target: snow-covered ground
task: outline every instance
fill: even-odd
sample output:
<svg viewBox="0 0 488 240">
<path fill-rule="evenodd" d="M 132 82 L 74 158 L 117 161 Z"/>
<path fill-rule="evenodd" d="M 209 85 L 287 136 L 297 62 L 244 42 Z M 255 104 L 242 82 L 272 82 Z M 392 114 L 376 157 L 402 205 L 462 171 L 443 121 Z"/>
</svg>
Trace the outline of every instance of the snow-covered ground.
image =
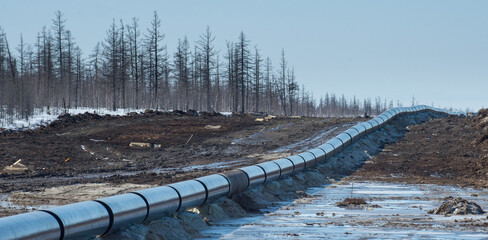
<svg viewBox="0 0 488 240">
<path fill-rule="evenodd" d="M 28 120 L 19 118 L 14 118 L 10 124 L 6 118 L 0 118 L 0 128 L 15 130 L 24 129 L 34 129 L 42 125 L 47 125 L 58 118 L 59 115 L 64 114 L 64 109 L 55 109 L 51 108 L 48 112 L 48 108 L 39 108 L 34 110 L 34 115 L 30 116 Z M 72 115 L 81 114 L 87 112 L 91 113 L 95 113 L 101 115 L 109 114 L 110 115 L 125 115 L 130 112 L 144 112 L 146 109 L 118 109 L 117 111 L 113 111 L 105 108 L 78 108 L 76 109 L 68 109 L 67 112 Z"/>
<path fill-rule="evenodd" d="M 0 117 L 0 128 L 11 130 L 18 130 L 33 129 L 37 128 L 42 125 L 47 125 L 49 124 L 58 118 L 58 116 L 64 114 L 64 109 L 60 108 L 52 108 L 48 110 L 47 108 L 34 108 L 34 114 L 30 116 L 28 120 L 20 118 L 15 118 L 9 121 L 9 119 Z M 83 108 L 72 109 L 68 109 L 67 112 L 72 115 L 81 114 L 87 112 L 102 115 L 108 114 L 109 115 L 125 115 L 130 112 L 143 112 L 147 109 L 135 109 L 131 108 L 123 109 L 121 108 L 116 111 L 104 108 L 95 108 L 81 107 Z M 231 116 L 233 112 L 221 112 L 222 115 L 227 116 Z M 173 110 L 168 110 L 169 113 Z"/>
</svg>

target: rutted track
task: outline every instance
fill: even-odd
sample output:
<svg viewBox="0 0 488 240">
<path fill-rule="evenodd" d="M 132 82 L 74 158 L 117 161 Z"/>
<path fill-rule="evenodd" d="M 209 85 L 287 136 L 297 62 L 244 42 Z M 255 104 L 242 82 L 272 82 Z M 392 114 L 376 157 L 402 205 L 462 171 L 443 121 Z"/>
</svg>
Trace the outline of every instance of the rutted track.
<svg viewBox="0 0 488 240">
<path fill-rule="evenodd" d="M 212 175 L 155 188 L 147 189 L 87 202 L 81 202 L 43 211 L 28 213 L 0 219 L 0 228 L 6 233 L 7 239 L 15 239 L 41 236 L 45 239 L 61 239 L 65 237 L 105 235 L 117 230 L 131 223 L 141 223 L 192 207 L 200 206 L 222 196 L 228 196 L 245 191 L 249 188 L 292 175 L 325 162 L 329 158 L 351 144 L 362 136 L 381 127 L 398 115 L 403 114 L 422 111 L 443 112 L 443 110 L 435 109 L 425 106 L 418 106 L 409 108 L 398 108 L 387 111 L 373 119 L 356 125 L 316 148 L 300 154 L 280 159 L 238 169 L 221 174 Z"/>
<path fill-rule="evenodd" d="M 61 117 L 59 123 L 55 122 L 46 128 L 7 134 L 0 133 L 0 167 L 5 167 L 20 159 L 31 170 L 21 175 L 0 174 L 0 193 L 39 191 L 45 188 L 75 184 L 102 183 L 122 184 L 127 183 L 161 185 L 211 174 L 217 171 L 214 167 L 216 163 L 224 163 L 228 167 L 217 170 L 222 171 L 289 155 L 298 149 L 287 149 L 281 152 L 269 153 L 279 148 L 310 137 L 319 132 L 341 125 L 361 121 L 361 118 L 305 118 L 299 119 L 277 118 L 267 122 L 255 122 L 255 116 L 239 115 L 230 117 L 220 116 L 179 116 L 156 114 L 147 114 L 119 117 L 93 117 L 91 113 L 80 116 Z M 129 148 L 129 142 L 149 142 L 161 144 L 161 148 L 155 149 Z M 309 148 L 318 144 L 306 142 L 298 148 Z M 204 128 L 209 124 L 223 126 L 214 130 Z M 334 130 L 331 135 L 345 127 Z M 241 138 L 241 142 L 233 143 Z M 258 133 L 258 138 L 254 137 Z"/>
</svg>

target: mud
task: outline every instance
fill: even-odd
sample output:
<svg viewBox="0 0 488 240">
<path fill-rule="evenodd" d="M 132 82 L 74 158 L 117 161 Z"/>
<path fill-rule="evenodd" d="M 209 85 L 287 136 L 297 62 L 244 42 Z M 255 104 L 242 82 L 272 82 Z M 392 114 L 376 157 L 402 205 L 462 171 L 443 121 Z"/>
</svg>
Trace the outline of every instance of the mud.
<svg viewBox="0 0 488 240">
<path fill-rule="evenodd" d="M 277 117 L 265 122 L 256 122 L 254 115 L 236 114 L 227 117 L 217 113 L 173 112 L 163 112 L 147 111 L 143 113 L 130 113 L 126 116 L 102 116 L 88 113 L 77 115 L 63 115 L 49 125 L 38 129 L 14 132 L 8 131 L 0 133 L 0 169 L 11 165 L 20 159 L 28 170 L 15 175 L 4 172 L 0 173 L 0 193 L 12 195 L 9 199 L 15 204 L 43 205 L 53 199 L 62 204 L 71 203 L 99 197 L 95 192 L 104 191 L 105 184 L 115 185 L 136 184 L 142 187 L 149 185 L 162 185 L 207 175 L 290 155 L 304 149 L 314 147 L 364 118 L 295 118 Z M 161 144 L 159 148 L 135 148 L 129 146 L 132 141 L 153 144 Z M 0 216 L 28 211 L 28 209 L 0 209 Z M 48 189 L 59 187 L 65 190 L 64 186 L 88 186 L 88 188 L 81 187 L 67 188 L 65 192 L 55 193 Z M 208 129 L 208 125 L 221 125 L 219 129 Z"/>
<path fill-rule="evenodd" d="M 280 239 L 284 237 L 307 238 L 391 238 L 392 234 L 401 238 L 477 239 L 487 237 L 485 229 L 488 224 L 486 216 L 467 215 L 467 217 L 447 218 L 448 214 L 432 218 L 426 212 L 446 200 L 444 195 L 462 196 L 465 200 L 460 200 L 451 208 L 458 213 L 481 213 L 474 202 L 479 202 L 483 206 L 487 206 L 486 192 L 435 185 L 401 185 L 393 183 L 384 183 L 364 182 L 358 179 L 367 179 L 374 174 L 362 175 L 365 167 L 380 161 L 383 155 L 398 156 L 396 152 L 389 149 L 393 146 L 404 143 L 404 139 L 413 133 L 419 135 L 427 133 L 422 139 L 433 139 L 427 130 L 439 129 L 439 125 L 449 122 L 464 123 L 463 128 L 469 130 L 476 127 L 476 118 L 460 118 L 430 119 L 433 115 L 425 114 L 404 117 L 365 137 L 317 168 L 277 181 L 251 189 L 226 200 L 233 203 L 231 208 L 238 207 L 247 211 L 246 217 L 232 218 L 223 213 L 227 207 L 204 207 L 205 211 L 198 212 L 211 228 L 201 230 L 202 238 L 241 238 L 256 239 L 269 238 Z M 333 205 L 350 194 L 351 198 L 364 199 L 360 204 L 347 204 L 346 208 Z M 472 132 L 465 135 L 455 131 L 454 138 L 460 136 L 473 138 Z M 392 180 L 387 182 L 395 182 L 401 177 L 389 175 Z M 458 185 L 454 177 L 449 184 Z M 423 143 L 414 142 L 421 148 L 425 147 Z M 422 163 L 417 168 L 427 171 Z M 376 180 L 385 180 L 384 176 L 380 175 Z M 355 189 L 349 181 L 356 181 Z M 428 121 L 418 126 L 412 124 Z M 416 149 L 417 156 L 422 157 L 421 153 Z M 480 145 L 470 145 L 476 149 Z M 403 163 L 400 167 L 411 163 Z M 466 172 L 473 171 L 469 167 Z M 347 190 L 350 184 L 352 189 Z M 407 171 L 405 177 L 411 172 Z M 302 192 L 308 188 L 307 193 Z"/>
<path fill-rule="evenodd" d="M 338 202 L 337 201 L 335 205 L 341 207 L 345 207 L 358 206 L 365 205 L 367 204 L 365 200 L 361 198 L 347 198 L 342 201 Z"/>
<path fill-rule="evenodd" d="M 419 161 L 412 158 L 401 157 L 396 162 L 394 157 L 400 156 L 393 147 L 402 144 L 411 145 L 409 149 L 420 158 L 425 157 L 421 154 L 427 153 L 429 159 L 434 159 L 433 155 L 441 155 L 440 150 L 446 147 L 471 137 L 471 146 L 474 153 L 471 161 L 476 159 L 476 153 L 483 152 L 483 144 L 472 144 L 474 139 L 482 135 L 479 131 L 475 137 L 478 122 L 477 118 L 460 118 L 430 119 L 441 116 L 430 113 L 424 113 L 413 115 L 408 115 L 398 119 L 381 129 L 363 138 L 317 168 L 277 181 L 251 189 L 243 193 L 235 195 L 230 199 L 223 198 L 215 203 L 196 209 L 192 213 L 184 212 L 158 220 L 145 225 L 135 225 L 128 229 L 108 237 L 125 236 L 132 236 L 136 239 L 161 239 L 207 237 L 222 236 L 211 232 L 202 225 L 200 230 L 195 228 L 203 222 L 211 226 L 219 226 L 227 224 L 231 224 L 230 230 L 247 226 L 241 222 L 251 218 L 251 222 L 263 216 L 282 215 L 287 219 L 294 218 L 298 219 L 294 224 L 312 226 L 312 232 L 298 232 L 295 230 L 288 232 L 289 227 L 280 228 L 280 237 L 287 236 L 301 237 L 306 236 L 318 237 L 313 233 L 315 228 L 331 225 L 340 226 L 349 213 L 337 211 L 343 217 L 341 221 L 319 222 L 310 222 L 301 218 L 310 216 L 296 207 L 309 205 L 317 199 L 317 195 L 303 194 L 304 190 L 310 187 L 330 184 L 331 191 L 342 186 L 338 181 L 351 174 L 346 180 L 353 181 L 361 181 L 371 179 L 388 182 L 401 181 L 408 178 L 412 174 L 414 180 L 418 179 L 414 173 L 419 172 L 428 172 L 429 168 L 424 167 L 430 163 L 413 162 L 413 167 L 410 161 Z M 272 139 L 279 139 L 280 144 L 293 147 L 285 155 L 305 146 L 293 146 L 296 141 L 290 141 L 291 132 L 286 132 L 281 135 L 282 139 L 276 136 L 276 132 L 291 128 L 292 133 L 299 135 L 295 130 L 299 125 L 312 126 L 317 122 L 307 125 L 307 121 L 314 121 L 318 119 L 274 119 L 268 122 L 255 122 L 254 118 L 248 117 L 251 130 L 237 129 L 223 133 L 217 137 L 197 140 L 191 139 L 190 144 L 197 149 L 201 146 L 216 146 L 224 139 L 224 147 L 216 151 L 229 157 L 247 150 L 250 153 L 250 145 L 256 155 L 240 155 L 240 159 L 247 159 L 241 163 L 246 165 L 264 160 L 266 155 L 279 147 L 267 145 L 270 141 L 261 142 L 268 136 Z M 159 173 L 154 172 L 148 173 L 142 168 L 137 170 L 135 175 L 112 175 L 102 178 L 103 181 L 119 183 L 126 181 L 133 183 L 143 183 L 146 176 L 151 175 L 147 181 L 151 184 L 151 179 L 166 177 L 163 181 L 159 180 L 156 184 L 167 181 L 176 181 L 198 176 L 201 172 L 206 175 L 223 169 L 200 169 L 194 172 L 183 172 L 179 171 Z M 373 223 L 383 223 L 382 228 L 395 229 L 416 226 L 416 220 L 394 215 L 392 219 L 387 221 L 380 219 L 361 219 L 348 223 L 352 226 L 369 226 Z M 348 127 L 354 120 L 328 125 L 330 129 L 340 126 L 336 129 L 315 140 L 315 147 L 324 138 Z M 431 140 L 440 135 L 444 141 L 436 141 L 438 153 L 425 152 L 419 151 L 429 144 L 427 140 Z M 479 219 L 470 220 L 456 219 L 457 223 L 461 221 L 472 228 L 483 227 L 488 223 Z M 438 223 L 425 218 L 416 229 L 428 229 Z M 331 213 L 323 211 L 314 211 L 313 216 L 332 218 L 337 216 L 335 212 Z M 460 176 L 456 178 L 445 178 L 429 175 L 433 179 L 442 179 L 446 182 L 455 185 Z M 337 238 L 351 233 L 347 231 L 343 231 L 338 235 L 336 231 L 322 236 Z M 411 143 L 405 139 L 412 135 L 427 142 L 415 142 Z M 205 124 L 222 125 L 222 129 L 226 128 L 225 123 L 203 122 L 200 129 L 205 129 Z M 392 171 L 396 166 L 405 170 L 403 178 L 395 174 L 400 171 Z M 93 142 L 106 144 L 112 139 L 97 139 Z M 356 211 L 360 211 L 376 209 L 385 209 L 384 205 L 380 203 L 383 208 L 367 207 Z M 466 182 L 474 182 L 471 176 L 462 175 Z M 312 140 L 318 135 L 310 136 L 303 136 L 301 140 L 308 139 Z M 365 198 L 368 203 L 376 204 L 374 198 Z M 467 167 L 466 173 L 473 171 L 474 164 Z M 261 235 L 258 231 L 255 239 L 259 239 L 270 234 Z M 455 129 L 450 138 L 446 138 L 450 129 Z M 243 236 L 238 231 L 230 235 L 236 237 Z M 191 214 L 189 218 L 179 217 L 180 214 Z M 381 161 L 385 155 L 391 157 L 388 161 Z M 213 161 L 203 161 L 200 165 L 209 164 Z M 453 166 L 454 170 L 461 171 L 461 167 Z M 426 214 L 422 207 L 414 207 Z M 316 129 L 315 133 L 324 131 L 324 127 L 320 130 Z M 428 121 L 418 126 L 411 125 Z M 463 136 L 461 128 L 467 131 Z M 385 173 L 391 170 L 395 175 Z M 217 162 L 227 162 L 221 158 Z M 256 124 L 275 124 L 265 126 Z M 119 170 L 110 170 L 106 172 L 115 172 Z M 356 194 L 365 194 L 365 190 Z M 231 225 L 236 221 L 240 225 Z M 254 228 L 257 224 L 248 224 Z M 376 236 L 373 230 L 370 236 Z M 164 233 L 173 234 L 164 237 Z M 383 169 L 388 165 L 391 169 Z M 335 199 L 331 204 L 335 203 L 339 199 Z M 311 229 L 299 227 L 307 231 Z M 120 147 L 120 153 L 125 147 Z M 276 211 L 278 208 L 285 212 Z M 194 118 L 185 116 L 184 118 Z M 197 156 L 206 156 L 201 154 Z M 343 211 L 352 211 L 347 209 Z"/>
<path fill-rule="evenodd" d="M 404 137 L 396 142 L 386 144 L 381 152 L 370 159 L 356 172 L 349 177 L 353 180 L 362 180 L 405 183 L 451 185 L 461 187 L 467 187 L 488 188 L 488 142 L 478 143 L 485 133 L 480 127 L 480 123 L 486 119 L 482 113 L 475 117 L 453 117 L 432 119 L 423 124 L 407 127 Z"/>
<path fill-rule="evenodd" d="M 315 197 L 303 191 L 311 187 L 318 187 L 336 182 L 355 171 L 363 165 L 366 160 L 371 158 L 370 154 L 375 154 L 381 151 L 385 144 L 393 142 L 402 137 L 405 131 L 405 127 L 412 124 L 423 122 L 434 116 L 439 117 L 440 115 L 429 113 L 422 113 L 420 114 L 405 116 L 397 119 L 389 125 L 364 137 L 337 155 L 328 160 L 327 162 L 317 167 L 280 180 L 271 182 L 261 186 L 258 186 L 241 193 L 233 195 L 231 199 L 227 199 L 223 198 L 215 203 L 207 205 L 192 211 L 200 214 L 199 216 L 210 226 L 225 224 L 232 221 L 233 217 L 239 217 L 236 219 L 241 219 L 261 217 L 264 214 L 271 214 L 279 208 L 286 210 L 292 209 L 298 205 L 313 203 Z M 378 204 L 364 204 L 362 207 L 366 209 L 381 208 Z M 300 211 L 295 211 L 287 216 L 292 217 L 301 215 Z M 226 213 L 226 211 L 245 213 L 244 217 L 242 214 L 232 215 Z M 283 204 L 291 201 L 293 204 L 283 206 Z M 232 203 L 230 204 L 222 205 L 222 203 Z"/>
</svg>

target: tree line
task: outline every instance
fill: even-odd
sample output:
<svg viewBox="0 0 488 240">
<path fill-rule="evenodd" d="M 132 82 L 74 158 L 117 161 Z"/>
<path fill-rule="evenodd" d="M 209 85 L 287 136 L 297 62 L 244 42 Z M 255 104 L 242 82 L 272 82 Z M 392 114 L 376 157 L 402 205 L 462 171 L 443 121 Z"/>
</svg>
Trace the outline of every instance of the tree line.
<svg viewBox="0 0 488 240">
<path fill-rule="evenodd" d="M 288 63 L 284 48 L 281 52 L 280 61 L 275 67 L 270 58 L 262 56 L 259 48 L 251 43 L 247 36 L 241 31 L 236 41 L 226 41 L 226 49 L 217 50 L 215 46 L 215 36 L 208 26 L 194 43 L 185 37 L 177 40 L 177 48 L 171 52 L 167 49 L 160 17 L 154 11 L 149 28 L 141 29 L 137 18 L 132 18 L 129 23 L 114 19 L 107 31 L 105 39 L 96 44 L 86 57 L 70 30 L 66 28 L 66 19 L 61 12 L 57 10 L 50 26 L 44 27 L 38 33 L 33 45 L 26 43 L 21 34 L 19 46 L 13 47 L 9 45 L 6 33 L 0 28 L 0 117 L 11 116 L 26 118 L 32 115 L 35 108 L 61 108 L 65 109 L 82 107 L 107 108 L 114 110 L 121 108 L 148 108 L 162 110 L 179 109 L 183 110 L 194 109 L 202 111 L 262 112 L 279 115 L 334 116 L 356 116 L 364 114 L 377 114 L 387 108 L 387 104 L 378 98 L 373 102 L 369 99 L 362 101 L 355 98 L 348 100 L 343 96 L 338 98 L 333 94 L 327 94 L 317 101 L 310 92 L 298 83 L 293 66 Z"/>
</svg>

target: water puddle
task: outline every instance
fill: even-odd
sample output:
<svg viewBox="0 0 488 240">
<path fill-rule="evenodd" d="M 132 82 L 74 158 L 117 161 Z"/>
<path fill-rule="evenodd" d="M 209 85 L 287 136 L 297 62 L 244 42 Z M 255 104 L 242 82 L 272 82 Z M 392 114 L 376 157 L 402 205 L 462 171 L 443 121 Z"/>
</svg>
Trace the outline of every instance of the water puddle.
<svg viewBox="0 0 488 240">
<path fill-rule="evenodd" d="M 264 215 L 247 218 L 226 220 L 214 223 L 209 229 L 201 232 L 205 237 L 225 239 L 281 239 L 285 238 L 300 239 L 393 239 L 479 239 L 488 238 L 488 223 L 487 214 L 479 215 L 454 215 L 448 216 L 427 214 L 426 211 L 440 206 L 443 198 L 449 196 L 461 197 L 479 204 L 484 210 L 488 210 L 488 192 L 471 189 L 464 189 L 446 186 L 428 185 L 413 185 L 367 182 L 335 184 L 320 188 L 312 188 L 307 191 L 315 197 L 310 201 L 298 201 L 286 204 L 278 209 L 265 209 L 270 212 Z M 369 205 L 377 205 L 380 207 L 363 207 L 349 208 L 339 207 L 334 204 L 351 196 L 355 198 L 364 198 Z"/>
<path fill-rule="evenodd" d="M 151 173 L 153 172 L 158 173 L 162 173 L 174 171 L 181 171 L 185 172 L 201 170 L 206 169 L 220 169 L 234 166 L 244 161 L 246 161 L 242 159 L 241 159 L 236 160 L 223 162 L 218 162 L 209 164 L 199 165 L 195 165 L 179 168 L 156 168 L 152 170 L 146 171 L 147 172 Z"/>
<path fill-rule="evenodd" d="M 271 152 L 269 153 L 287 152 L 291 150 L 297 148 L 301 148 L 299 149 L 295 150 L 300 152 L 309 149 L 311 145 L 315 146 L 320 145 L 327 140 L 327 136 L 331 135 L 332 133 L 336 133 L 338 129 L 341 130 L 347 127 L 354 125 L 355 124 L 350 123 L 346 124 L 345 124 L 328 129 L 320 132 L 314 136 L 309 138 L 304 139 L 300 141 L 284 146 L 278 148 L 268 152 Z"/>
<path fill-rule="evenodd" d="M 236 160 L 230 161 L 211 163 L 209 164 L 197 165 L 193 165 L 184 167 L 176 168 L 156 168 L 148 170 L 142 171 L 143 170 L 135 171 L 118 171 L 106 173 L 95 173 L 79 174 L 82 179 L 96 178 L 100 177 L 102 178 L 109 177 L 117 175 L 124 176 L 131 176 L 139 174 L 144 172 L 147 173 L 157 173 L 180 172 L 185 172 L 196 171 L 206 169 L 219 169 L 236 166 L 238 164 L 245 161 L 244 159 L 240 159 Z M 68 177 L 62 178 L 61 177 L 57 179 L 71 179 Z"/>
<path fill-rule="evenodd" d="M 0 209 L 12 209 L 25 211 L 24 210 L 30 211 L 46 209 L 57 207 L 57 205 L 21 205 L 15 204 L 9 201 L 8 200 L 9 194 L 0 194 Z"/>
</svg>

